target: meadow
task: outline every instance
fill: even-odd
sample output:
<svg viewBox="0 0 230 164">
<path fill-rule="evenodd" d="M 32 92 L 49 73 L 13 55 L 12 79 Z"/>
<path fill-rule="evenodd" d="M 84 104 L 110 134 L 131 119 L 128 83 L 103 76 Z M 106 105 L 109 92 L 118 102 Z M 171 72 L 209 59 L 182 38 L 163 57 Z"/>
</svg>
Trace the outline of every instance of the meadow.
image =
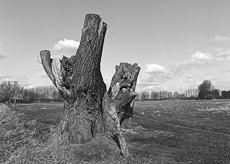
<svg viewBox="0 0 230 164">
<path fill-rule="evenodd" d="M 4 110 L 0 110 L 0 162 L 3 163 L 93 163 L 132 163 L 175 164 L 226 164 L 230 163 L 230 100 L 224 100 L 201 101 L 189 100 L 165 100 L 163 101 L 136 101 L 134 107 L 134 114 L 130 127 L 123 132 L 125 136 L 131 156 L 130 158 L 126 159 L 109 151 L 109 148 L 103 145 L 101 147 L 89 145 L 79 146 L 81 145 L 72 145 L 62 146 L 62 144 L 57 142 L 59 136 L 55 131 L 62 117 L 63 104 L 59 103 L 45 103 L 23 104 L 17 104 L 17 111 Z"/>
</svg>

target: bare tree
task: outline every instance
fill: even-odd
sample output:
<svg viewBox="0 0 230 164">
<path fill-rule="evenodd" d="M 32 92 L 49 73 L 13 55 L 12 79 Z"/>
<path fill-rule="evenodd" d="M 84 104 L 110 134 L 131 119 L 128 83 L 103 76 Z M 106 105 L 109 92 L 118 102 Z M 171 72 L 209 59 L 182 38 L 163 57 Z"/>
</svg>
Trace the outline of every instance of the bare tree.
<svg viewBox="0 0 230 164">
<path fill-rule="evenodd" d="M 3 101 L 4 101 L 7 106 L 11 107 L 11 105 L 10 101 L 13 97 L 14 99 L 14 108 L 16 108 L 16 101 L 20 88 L 19 84 L 17 83 L 19 82 L 14 81 L 16 82 L 12 82 L 8 81 L 8 82 L 5 81 L 1 83 L 0 86 L 0 96 L 2 100 Z"/>
<path fill-rule="evenodd" d="M 140 67 L 136 64 L 132 65 L 127 63 L 120 63 L 120 65 L 116 67 L 116 71 L 112 79 L 108 91 L 106 91 L 106 86 L 103 80 L 100 69 L 100 65 L 105 35 L 106 34 L 107 24 L 103 22 L 99 15 L 93 14 L 87 14 L 84 22 L 80 44 L 75 56 L 70 58 L 64 57 L 60 60 L 50 58 L 50 52 L 46 50 L 41 51 L 40 54 L 43 66 L 47 74 L 53 83 L 58 89 L 65 100 L 64 111 L 65 116 L 61 123 L 61 131 L 63 135 L 67 133 L 68 139 L 71 143 L 84 143 L 89 142 L 96 136 L 101 133 L 109 133 L 111 138 L 117 138 L 120 146 L 121 153 L 126 156 L 129 155 L 123 135 L 120 127 L 123 122 L 132 116 L 133 108 L 133 102 L 136 95 L 135 90 L 137 79 L 140 69 Z"/>
<path fill-rule="evenodd" d="M 150 99 L 150 95 L 149 92 L 145 91 L 141 93 L 141 99 L 142 101 Z"/>
</svg>

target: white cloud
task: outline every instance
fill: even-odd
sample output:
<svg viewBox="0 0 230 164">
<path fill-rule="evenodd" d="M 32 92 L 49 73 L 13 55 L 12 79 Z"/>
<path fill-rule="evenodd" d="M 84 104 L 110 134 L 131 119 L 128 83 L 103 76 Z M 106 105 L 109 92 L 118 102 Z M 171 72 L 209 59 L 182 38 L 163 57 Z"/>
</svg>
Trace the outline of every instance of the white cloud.
<svg viewBox="0 0 230 164">
<path fill-rule="evenodd" d="M 230 41 L 230 38 L 229 38 L 225 36 L 216 36 L 215 38 L 210 41 Z"/>
<path fill-rule="evenodd" d="M 143 90 L 153 89 L 155 90 L 161 88 L 161 86 L 160 85 L 169 79 L 170 79 L 172 74 L 164 67 L 160 65 L 152 63 L 153 64 L 146 64 L 143 72 L 139 79 L 137 84 L 138 88 L 138 89 Z"/>
<path fill-rule="evenodd" d="M 217 61 L 215 62 L 222 61 L 230 60 L 230 49 L 225 49 L 221 47 L 209 47 L 209 52 L 210 50 L 209 54 L 210 53 L 212 57 L 212 61 Z"/>
<path fill-rule="evenodd" d="M 160 65 L 152 63 L 153 64 L 146 64 L 143 72 L 142 77 L 140 81 L 140 83 L 145 84 L 147 83 L 153 85 L 159 85 L 162 81 L 163 79 L 164 81 L 167 76 L 168 78 L 169 73 L 166 68 Z"/>
<path fill-rule="evenodd" d="M 192 55 L 192 59 L 194 59 L 196 61 L 207 61 L 212 60 L 212 58 L 211 54 L 206 53 L 202 53 L 198 51 L 197 53 L 196 51 L 196 53 Z"/>
<path fill-rule="evenodd" d="M 175 74 L 177 74 L 186 70 L 196 67 L 196 68 L 200 67 L 204 67 L 211 66 L 215 63 L 215 65 L 219 63 L 220 65 L 221 63 L 221 61 L 225 61 L 230 60 L 230 51 L 229 49 L 219 48 L 209 48 L 210 52 L 203 53 L 198 51 L 193 54 L 189 57 L 178 62 L 175 62 L 170 65 L 168 69 L 169 70 Z"/>
<path fill-rule="evenodd" d="M 226 49 L 226 50 L 221 51 L 215 54 L 215 55 L 218 61 L 219 60 L 230 60 L 230 49 Z"/>
<path fill-rule="evenodd" d="M 174 80 L 182 74 L 187 71 L 193 68 L 200 69 L 209 67 L 214 66 L 216 66 L 224 61 L 230 60 L 230 51 L 229 49 L 219 48 L 209 48 L 209 52 L 205 52 L 205 53 L 198 51 L 193 54 L 190 56 L 188 56 L 180 61 L 172 62 L 164 67 L 160 65 L 156 64 L 146 64 L 143 73 L 142 73 L 139 78 L 141 80 L 137 83 L 140 90 L 153 89 L 155 90 L 158 87 L 162 86 L 167 85 L 169 81 Z M 199 77 L 193 77 L 192 75 L 188 75 L 186 80 L 184 82 L 192 86 L 192 87 L 196 86 L 198 82 L 202 81 L 204 77 L 202 76 L 198 78 Z M 212 73 L 213 75 L 213 70 Z"/>
<path fill-rule="evenodd" d="M 210 80 L 214 86 L 215 87 L 218 89 L 219 89 L 224 86 L 222 82 L 227 80 L 228 81 L 230 80 L 227 76 L 226 78 L 226 74 L 223 73 L 223 70 L 211 70 L 213 71 L 204 72 L 200 74 L 195 74 L 194 73 L 193 78 L 191 78 L 187 76 L 187 80 L 186 78 L 184 82 L 186 86 L 187 83 L 188 85 L 188 87 L 192 88 L 196 88 L 205 80 Z M 228 86 L 230 86 L 229 83 Z M 225 86 L 227 86 L 226 84 Z"/>
<path fill-rule="evenodd" d="M 166 91 L 169 89 L 166 87 L 160 86 L 148 85 L 150 86 L 145 86 L 143 89 L 143 90 L 148 91 Z"/>
<path fill-rule="evenodd" d="M 63 39 L 65 40 L 59 40 L 53 47 L 53 51 L 58 51 L 62 54 L 60 55 L 66 55 L 64 56 L 70 57 L 70 56 L 75 54 L 77 49 L 78 49 L 79 45 L 79 42 L 77 42 L 73 40 Z M 58 56 L 60 56 L 59 54 Z"/>
<path fill-rule="evenodd" d="M 216 53 L 224 51 L 224 48 L 220 47 L 209 47 L 210 50 L 214 53 Z"/>
<path fill-rule="evenodd" d="M 4 81 L 11 81 L 12 82 L 17 81 L 20 86 L 26 87 L 30 87 L 33 86 L 29 83 L 28 83 L 27 79 L 28 81 L 28 77 L 24 76 L 12 76 L 1 74 L 0 75 L 0 83 Z"/>
<path fill-rule="evenodd" d="M 195 81 L 191 78 L 189 78 L 184 82 L 189 83 L 193 83 Z"/>
<path fill-rule="evenodd" d="M 151 64 L 146 64 L 145 67 L 146 67 L 144 71 L 144 72 L 149 73 L 162 73 L 166 71 L 166 69 L 164 67 L 157 64 L 153 64 L 155 63 Z"/>
</svg>

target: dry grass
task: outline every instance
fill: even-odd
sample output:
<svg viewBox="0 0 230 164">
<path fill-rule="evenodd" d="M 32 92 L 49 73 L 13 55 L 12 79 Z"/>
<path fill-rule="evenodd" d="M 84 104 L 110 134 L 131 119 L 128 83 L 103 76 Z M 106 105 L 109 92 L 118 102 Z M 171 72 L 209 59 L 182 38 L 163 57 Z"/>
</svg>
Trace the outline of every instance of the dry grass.
<svg viewBox="0 0 230 164">
<path fill-rule="evenodd" d="M 230 137 L 213 133 L 209 133 L 202 130 L 205 130 L 230 135 L 230 105 L 229 101 L 154 101 L 152 102 L 135 102 L 135 116 L 130 130 L 125 133 L 125 137 L 127 141 L 131 157 L 126 159 L 114 152 L 109 142 L 107 143 L 105 136 L 97 136 L 93 142 L 84 145 L 70 144 L 66 141 L 65 136 L 57 133 L 58 124 L 62 116 L 62 104 L 39 104 L 19 105 L 16 111 L 11 111 L 6 108 L 0 108 L 0 163 L 15 164 L 37 164 L 41 163 L 52 164 L 72 164 L 76 163 L 95 164 L 108 164 L 106 163 L 117 164 L 130 163 L 137 164 L 141 163 L 146 164 L 215 164 L 225 164 L 230 163 Z M 201 130 L 194 130 L 193 128 Z M 179 127 L 184 126 L 185 128 Z"/>
<path fill-rule="evenodd" d="M 133 158 L 125 159 L 119 155 L 114 155 L 114 153 L 111 149 L 109 144 L 105 144 L 99 142 L 103 140 L 103 143 L 106 139 L 101 139 L 95 140 L 88 144 L 81 145 L 74 144 L 69 144 L 66 139 L 67 136 L 63 135 L 60 135 L 57 131 L 58 126 L 42 124 L 34 119 L 30 120 L 22 119 L 26 116 L 21 113 L 13 111 L 5 107 L 1 106 L 0 123 L 0 133 L 0 162 L 8 164 L 44 164 L 44 163 L 48 164 L 65 163 L 72 164 L 76 163 L 95 164 L 111 163 L 115 164 L 128 163 L 152 163 L 150 158 Z M 32 115 L 31 118 L 35 118 Z"/>
<path fill-rule="evenodd" d="M 170 155 L 173 155 L 173 157 L 177 162 L 197 164 L 226 164 L 230 163 L 230 105 L 230 101 L 226 100 L 204 101 L 177 101 L 154 101 L 138 102 L 134 105 L 136 106 L 135 115 L 149 118 L 153 120 L 134 118 L 135 122 L 152 132 L 157 130 L 165 132 L 171 132 L 175 135 L 167 136 L 158 135 L 158 137 L 153 136 L 147 137 L 144 141 L 141 136 L 138 142 L 139 143 L 149 142 L 145 145 L 150 145 L 156 148 L 160 147 L 159 151 L 168 150 Z M 208 110 L 210 109 L 216 109 L 214 110 Z"/>
</svg>

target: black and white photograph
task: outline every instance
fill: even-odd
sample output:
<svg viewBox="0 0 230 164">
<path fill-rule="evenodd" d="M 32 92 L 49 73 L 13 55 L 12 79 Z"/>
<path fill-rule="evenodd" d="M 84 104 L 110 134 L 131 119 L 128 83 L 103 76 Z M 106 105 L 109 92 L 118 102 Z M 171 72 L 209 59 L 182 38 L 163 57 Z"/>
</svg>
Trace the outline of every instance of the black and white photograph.
<svg viewBox="0 0 230 164">
<path fill-rule="evenodd" d="M 7 164 L 230 164 L 230 0 L 224 0 L 0 0 L 0 164 Z"/>
</svg>

